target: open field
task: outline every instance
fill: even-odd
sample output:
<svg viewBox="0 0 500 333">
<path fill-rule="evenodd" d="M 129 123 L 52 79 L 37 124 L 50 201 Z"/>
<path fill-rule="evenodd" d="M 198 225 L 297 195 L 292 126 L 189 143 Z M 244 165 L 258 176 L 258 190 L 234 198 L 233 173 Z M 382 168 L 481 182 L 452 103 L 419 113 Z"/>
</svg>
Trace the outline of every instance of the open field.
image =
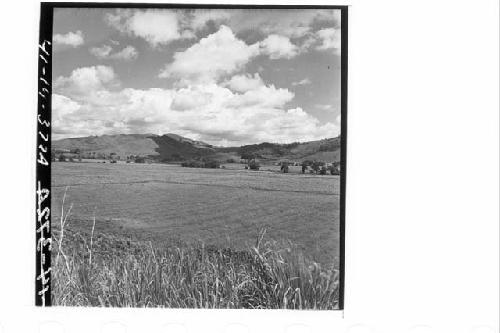
<svg viewBox="0 0 500 333">
<path fill-rule="evenodd" d="M 161 243 L 179 241 L 219 246 L 241 250 L 254 243 L 260 231 L 266 228 L 269 239 L 291 241 L 312 260 L 319 262 L 325 267 L 338 266 L 339 238 L 339 177 L 295 174 L 281 174 L 276 172 L 221 169 L 194 169 L 162 164 L 130 164 L 64 163 L 54 162 L 52 166 L 53 189 L 52 208 L 55 228 L 60 217 L 62 198 L 66 190 L 66 210 L 73 204 L 67 224 L 74 228 L 88 231 L 91 227 L 94 214 L 96 218 L 95 232 L 131 237 L 136 240 Z"/>
</svg>

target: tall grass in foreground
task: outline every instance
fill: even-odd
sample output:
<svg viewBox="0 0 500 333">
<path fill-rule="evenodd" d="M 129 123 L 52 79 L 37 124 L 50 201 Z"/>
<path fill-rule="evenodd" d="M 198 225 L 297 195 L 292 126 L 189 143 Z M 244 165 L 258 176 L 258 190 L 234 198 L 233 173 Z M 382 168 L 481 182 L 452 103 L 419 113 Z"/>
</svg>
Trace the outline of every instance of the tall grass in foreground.
<svg viewBox="0 0 500 333">
<path fill-rule="evenodd" d="M 74 231 L 66 226 L 66 219 L 61 219 L 61 227 L 53 236 L 58 245 L 53 253 L 56 258 L 52 272 L 52 296 L 54 305 L 81 306 L 204 308 L 250 308 L 273 309 L 337 309 L 339 296 L 338 270 L 322 270 L 319 264 L 307 261 L 293 245 L 264 239 L 265 232 L 261 233 L 254 246 L 242 251 L 203 245 L 170 246 L 166 244 L 156 244 L 103 234 L 94 234 L 95 218 L 91 233 Z"/>
</svg>

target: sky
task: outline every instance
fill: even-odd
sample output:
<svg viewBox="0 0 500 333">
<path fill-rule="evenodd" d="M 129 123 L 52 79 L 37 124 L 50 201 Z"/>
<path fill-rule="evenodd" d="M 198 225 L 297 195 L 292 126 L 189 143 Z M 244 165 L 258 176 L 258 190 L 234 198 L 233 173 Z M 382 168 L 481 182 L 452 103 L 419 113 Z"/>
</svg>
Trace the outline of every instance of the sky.
<svg viewBox="0 0 500 333">
<path fill-rule="evenodd" d="M 285 143 L 309 141 L 338 136 L 340 132 L 340 10 L 268 9 L 138 9 L 56 8 L 54 12 L 53 65 L 52 131 L 54 139 L 109 134 L 160 134 L 173 133 L 219 146 L 231 146 L 264 142 Z"/>
</svg>

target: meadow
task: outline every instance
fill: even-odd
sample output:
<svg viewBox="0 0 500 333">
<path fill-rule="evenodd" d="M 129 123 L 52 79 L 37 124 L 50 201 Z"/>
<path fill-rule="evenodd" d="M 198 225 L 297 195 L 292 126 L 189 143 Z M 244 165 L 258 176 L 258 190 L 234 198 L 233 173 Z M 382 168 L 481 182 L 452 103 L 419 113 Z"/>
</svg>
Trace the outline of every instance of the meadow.
<svg viewBox="0 0 500 333">
<path fill-rule="evenodd" d="M 338 300 L 339 229 L 339 177 L 295 173 L 281 174 L 270 167 L 269 171 L 255 171 L 235 169 L 195 169 L 163 164 L 56 163 L 52 163 L 52 210 L 54 233 L 57 243 L 53 255 L 55 265 L 53 294 L 58 305 L 133 306 L 287 308 L 335 308 Z M 127 284 L 127 292 L 116 292 Z M 63 237 L 59 221 L 64 221 Z"/>
</svg>

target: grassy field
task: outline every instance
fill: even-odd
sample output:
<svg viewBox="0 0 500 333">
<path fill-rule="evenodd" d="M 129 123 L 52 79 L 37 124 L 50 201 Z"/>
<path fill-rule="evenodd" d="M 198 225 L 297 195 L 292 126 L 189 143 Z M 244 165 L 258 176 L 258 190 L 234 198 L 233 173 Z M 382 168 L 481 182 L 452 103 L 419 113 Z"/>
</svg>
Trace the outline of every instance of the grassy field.
<svg viewBox="0 0 500 333">
<path fill-rule="evenodd" d="M 339 248 L 339 181 L 338 176 L 303 175 L 298 173 L 284 174 L 273 171 L 252 171 L 236 169 L 193 169 L 161 164 L 56 163 L 52 164 L 52 207 L 55 238 L 60 239 L 59 219 L 67 214 L 62 250 L 54 270 L 54 293 L 57 304 L 78 305 L 133 306 L 288 308 L 335 308 L 338 297 L 337 275 Z M 121 288 L 127 292 L 116 292 Z"/>
<path fill-rule="evenodd" d="M 338 309 L 339 291 L 338 269 L 325 270 L 317 263 L 307 260 L 293 245 L 266 240 L 264 231 L 259 235 L 254 245 L 244 250 L 207 246 L 202 243 L 195 246 L 174 242 L 160 244 L 142 241 L 136 241 L 126 237 L 75 231 L 70 228 L 63 228 L 64 234 L 59 229 L 54 234 L 56 248 L 53 255 L 52 292 L 54 306 L 150 307 L 195 308 L 301 309 L 327 310 Z"/>
</svg>

